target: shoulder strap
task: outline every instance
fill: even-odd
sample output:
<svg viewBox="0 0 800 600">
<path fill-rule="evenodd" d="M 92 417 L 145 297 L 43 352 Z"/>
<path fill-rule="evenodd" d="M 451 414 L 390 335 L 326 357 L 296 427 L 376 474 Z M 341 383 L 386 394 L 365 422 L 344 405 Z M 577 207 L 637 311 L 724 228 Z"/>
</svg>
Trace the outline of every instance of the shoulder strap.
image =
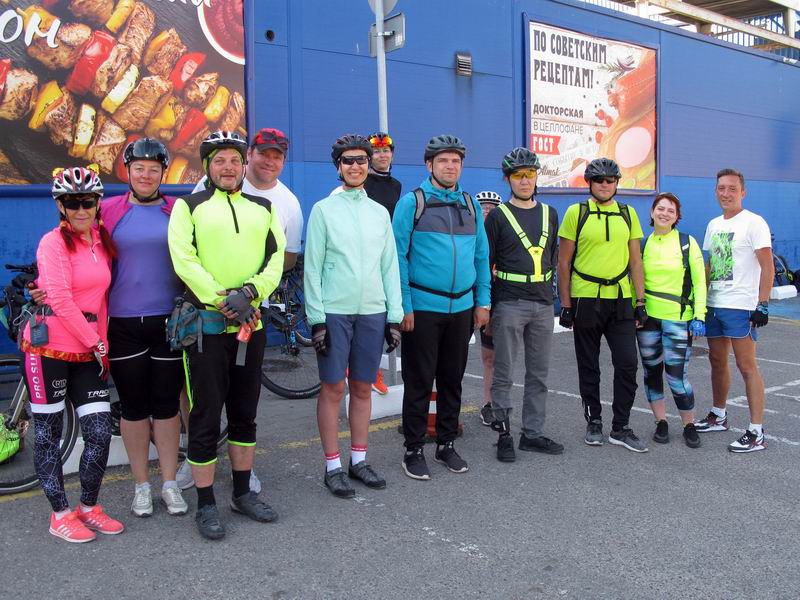
<svg viewBox="0 0 800 600">
<path fill-rule="evenodd" d="M 462 193 L 470 215 L 477 225 L 477 219 L 476 214 L 471 195 L 467 191 L 462 191 Z"/>
<path fill-rule="evenodd" d="M 641 252 L 642 258 L 644 258 L 646 245 L 647 245 L 647 242 L 650 236 L 646 236 L 643 240 L 641 247 Z"/>
<path fill-rule="evenodd" d="M 420 188 L 416 188 L 413 192 L 415 196 L 416 202 L 416 207 L 414 217 L 413 225 L 412 229 L 416 228 L 417 225 L 423 213 L 424 213 L 426 204 L 424 191 Z"/>
<path fill-rule="evenodd" d="M 628 205 L 624 204 L 625 203 L 618 202 L 619 212 L 623 219 L 626 223 L 630 232 L 631 229 L 631 224 L 630 211 Z"/>
<path fill-rule="evenodd" d="M 506 218 L 513 230 L 525 249 L 525 250 L 529 252 L 533 245 L 530 241 L 527 235 L 520 225 L 518 221 L 508 207 L 506 203 L 501 203 L 498 208 Z"/>
<path fill-rule="evenodd" d="M 681 296 L 681 317 L 683 317 L 683 313 L 690 298 L 693 300 L 691 275 L 689 257 L 690 259 L 690 239 L 688 234 L 679 231 L 679 241 L 681 249 L 683 268 L 683 282 Z"/>
</svg>

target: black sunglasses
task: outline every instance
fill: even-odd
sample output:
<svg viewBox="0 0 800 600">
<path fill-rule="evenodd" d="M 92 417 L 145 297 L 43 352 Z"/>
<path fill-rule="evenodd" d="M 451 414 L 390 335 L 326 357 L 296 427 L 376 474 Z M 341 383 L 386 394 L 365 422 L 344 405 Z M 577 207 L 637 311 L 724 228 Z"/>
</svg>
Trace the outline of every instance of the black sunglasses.
<svg viewBox="0 0 800 600">
<path fill-rule="evenodd" d="M 357 156 L 341 156 L 341 162 L 346 165 L 350 165 L 357 164 L 362 165 L 367 164 L 369 160 L 368 156 L 364 155 Z"/>
<path fill-rule="evenodd" d="M 60 200 L 63 207 L 69 210 L 78 210 L 81 208 L 88 210 L 96 207 L 98 203 L 98 198 L 94 197 L 95 198 L 86 198 L 82 199 L 76 198 L 61 198 Z"/>
<path fill-rule="evenodd" d="M 606 177 L 595 177 L 591 179 L 592 182 L 600 184 L 600 183 L 609 184 L 616 183 L 617 179 L 616 178 Z"/>
</svg>

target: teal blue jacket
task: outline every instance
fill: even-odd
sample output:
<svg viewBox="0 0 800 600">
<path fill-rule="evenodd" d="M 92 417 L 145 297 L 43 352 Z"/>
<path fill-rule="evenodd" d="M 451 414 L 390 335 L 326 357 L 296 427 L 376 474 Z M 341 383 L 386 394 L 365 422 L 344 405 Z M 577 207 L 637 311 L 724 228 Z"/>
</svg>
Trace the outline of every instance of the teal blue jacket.
<svg viewBox="0 0 800 600">
<path fill-rule="evenodd" d="M 325 323 L 325 314 L 374 314 L 387 312 L 387 322 L 399 324 L 403 316 L 396 246 L 388 213 L 385 208 L 370 199 L 362 188 L 345 191 L 337 191 L 314 205 L 308 221 L 304 268 L 304 288 L 307 318 L 310 325 Z"/>
<path fill-rule="evenodd" d="M 397 246 L 404 313 L 410 313 L 416 310 L 443 313 L 454 313 L 490 304 L 490 275 L 488 243 L 479 202 L 472 200 L 473 214 L 468 211 L 464 194 L 459 184 L 454 190 L 445 190 L 434 186 L 428 177 L 420 186 L 426 196 L 426 207 L 415 227 L 416 198 L 413 191 L 400 198 L 394 212 L 393 227 Z"/>
</svg>

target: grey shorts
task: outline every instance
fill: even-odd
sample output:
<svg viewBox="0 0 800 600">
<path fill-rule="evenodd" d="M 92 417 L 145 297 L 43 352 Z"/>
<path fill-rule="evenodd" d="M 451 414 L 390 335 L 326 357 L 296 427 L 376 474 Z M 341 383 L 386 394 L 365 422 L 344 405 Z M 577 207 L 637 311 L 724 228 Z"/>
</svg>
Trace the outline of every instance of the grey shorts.
<svg viewBox="0 0 800 600">
<path fill-rule="evenodd" d="M 323 383 L 336 383 L 345 379 L 347 369 L 349 378 L 356 381 L 374 382 L 378 371 L 383 350 L 386 313 L 368 315 L 356 315 L 326 314 L 326 325 L 329 335 L 327 356 L 317 355 L 320 379 Z"/>
</svg>

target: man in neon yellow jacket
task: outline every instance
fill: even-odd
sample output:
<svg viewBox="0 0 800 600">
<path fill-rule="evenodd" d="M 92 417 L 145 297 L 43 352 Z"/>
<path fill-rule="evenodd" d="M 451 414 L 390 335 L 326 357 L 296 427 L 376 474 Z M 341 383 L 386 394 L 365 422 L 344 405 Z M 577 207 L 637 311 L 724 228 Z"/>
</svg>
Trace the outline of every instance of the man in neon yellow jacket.
<svg viewBox="0 0 800 600">
<path fill-rule="evenodd" d="M 372 151 L 369 141 L 364 136 L 347 134 L 339 138 L 333 146 L 332 157 L 343 187 L 315 205 L 309 216 L 304 267 L 306 312 L 318 358 L 321 386 L 317 407 L 317 417 L 326 463 L 324 482 L 333 495 L 349 499 L 356 494 L 347 478 L 356 479 L 372 489 L 383 489 L 387 482 L 366 461 L 368 430 L 371 408 L 371 386 L 380 364 L 383 342 L 387 342 L 389 352 L 400 343 L 400 322 L 403 317 L 399 270 L 395 241 L 388 213 L 383 207 L 369 199 L 363 188 Z M 346 375 L 349 380 L 350 401 L 351 459 L 347 473 L 342 469 L 338 446 L 338 420 Z"/>
<path fill-rule="evenodd" d="M 197 525 L 201 535 L 209 539 L 221 539 L 226 534 L 218 513 L 213 492 L 217 440 L 219 436 L 221 411 L 225 405 L 228 421 L 228 439 L 233 481 L 232 509 L 260 522 L 274 521 L 278 516 L 249 486 L 256 441 L 256 414 L 261 385 L 261 371 L 265 342 L 258 306 L 277 286 L 282 275 L 285 237 L 279 220 L 269 200 L 241 193 L 247 144 L 238 134 L 220 131 L 211 134 L 201 143 L 200 154 L 211 184 L 206 190 L 178 199 L 172 211 L 168 231 L 168 244 L 175 272 L 186 285 L 186 299 L 201 310 L 204 318 L 202 348 L 197 342 L 185 349 L 184 356 L 190 402 L 188 456 L 198 493 Z M 251 336 L 246 345 L 236 332 Z"/>
</svg>

